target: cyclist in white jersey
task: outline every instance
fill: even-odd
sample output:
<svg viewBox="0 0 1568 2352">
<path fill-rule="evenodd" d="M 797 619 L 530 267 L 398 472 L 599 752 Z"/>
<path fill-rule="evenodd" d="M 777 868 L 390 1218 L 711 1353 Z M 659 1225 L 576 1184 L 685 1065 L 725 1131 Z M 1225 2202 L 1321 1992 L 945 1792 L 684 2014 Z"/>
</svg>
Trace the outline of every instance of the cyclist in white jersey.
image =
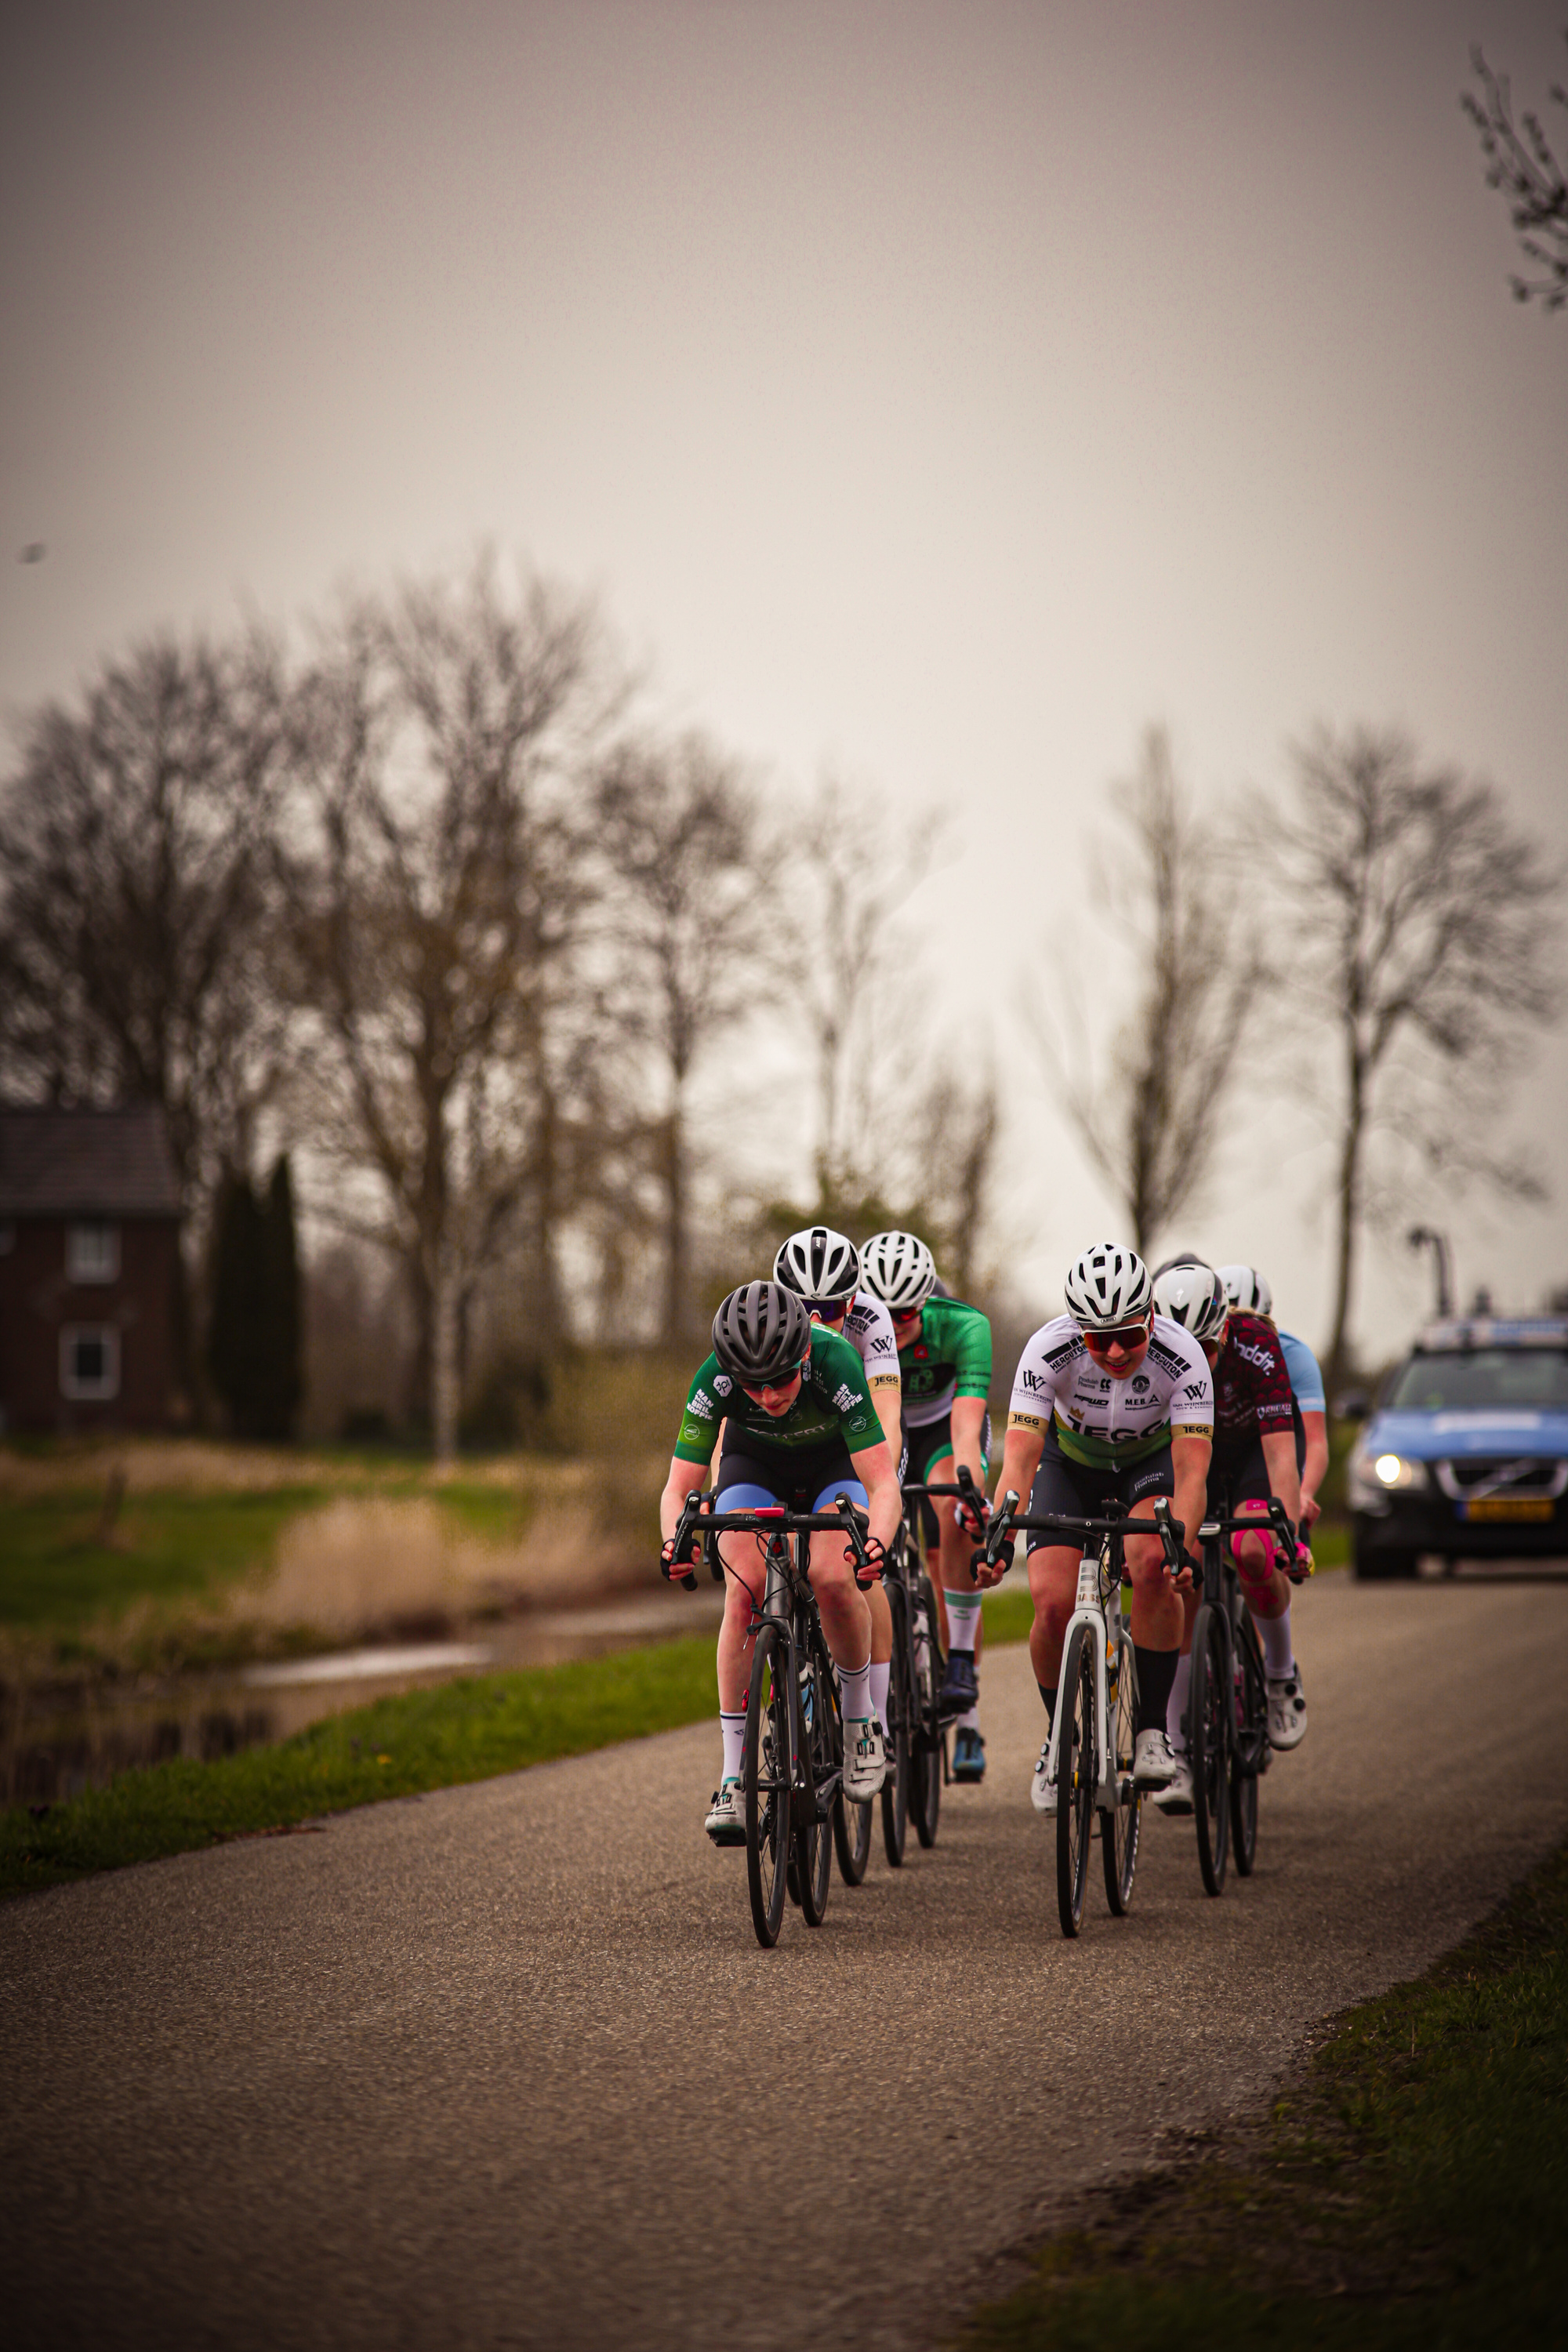
<svg viewBox="0 0 1568 2352">
<path fill-rule="evenodd" d="M 897 1342 L 888 1308 L 860 1286 L 859 1254 L 846 1236 L 822 1224 L 791 1234 L 776 1253 L 773 1278 L 802 1298 L 813 1320 L 842 1335 L 856 1350 L 864 1364 L 868 1392 L 895 1465 L 901 1454 L 901 1389 Z M 885 1738 L 892 1641 L 891 1611 L 884 1588 L 879 1580 L 865 1590 L 871 1616 L 870 1691 Z"/>
<path fill-rule="evenodd" d="M 1025 1348 L 1016 1374 L 998 1489 L 1028 1495 L 1028 1513 L 1099 1517 L 1110 1502 L 1121 1503 L 1134 1519 L 1152 1517 L 1157 1496 L 1169 1496 L 1190 1544 L 1202 1517 L 1214 1423 L 1213 1382 L 1202 1350 L 1179 1326 L 1154 1315 L 1149 1273 L 1135 1252 L 1103 1244 L 1082 1254 L 1064 1284 L 1068 1312 L 1037 1329 Z M 1183 1631 L 1183 1593 L 1192 1588 L 1191 1561 L 1173 1578 L 1156 1537 L 1130 1536 L 1125 1545 L 1139 1696 L 1133 1776 L 1141 1788 L 1163 1788 L 1176 1769 L 1164 1723 Z M 1031 1534 L 1028 1564 L 1035 1620 L 1030 1637 L 1031 1660 L 1048 1718 L 1054 1716 L 1064 1635 L 1075 1601 L 1080 1547 Z M 1046 1779 L 1048 1741 L 1035 1769 L 1030 1794 L 1037 1811 L 1055 1812 L 1057 1790 Z"/>
</svg>

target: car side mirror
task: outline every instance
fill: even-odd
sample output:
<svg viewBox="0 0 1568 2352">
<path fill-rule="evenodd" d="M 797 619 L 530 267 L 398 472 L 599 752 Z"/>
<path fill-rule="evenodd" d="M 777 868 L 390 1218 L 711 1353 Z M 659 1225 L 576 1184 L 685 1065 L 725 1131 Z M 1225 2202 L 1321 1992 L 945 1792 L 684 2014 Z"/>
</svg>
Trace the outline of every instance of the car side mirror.
<svg viewBox="0 0 1568 2352">
<path fill-rule="evenodd" d="M 1334 1413 L 1336 1418 L 1346 1421 L 1362 1422 L 1367 1419 L 1371 1411 L 1371 1397 L 1364 1389 L 1353 1388 L 1342 1391 L 1334 1401 Z"/>
</svg>

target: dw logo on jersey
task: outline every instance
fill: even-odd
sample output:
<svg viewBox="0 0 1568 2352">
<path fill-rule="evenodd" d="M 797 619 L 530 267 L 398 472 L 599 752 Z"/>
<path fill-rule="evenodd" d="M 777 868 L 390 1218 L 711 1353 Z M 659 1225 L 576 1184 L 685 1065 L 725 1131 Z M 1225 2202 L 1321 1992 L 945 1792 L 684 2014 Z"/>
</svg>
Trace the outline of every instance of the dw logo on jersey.
<svg viewBox="0 0 1568 2352">
<path fill-rule="evenodd" d="M 1196 1381 L 1186 1383 L 1182 1392 L 1184 1399 L 1190 1402 L 1206 1402 L 1208 1395 L 1207 1382 Z"/>
</svg>

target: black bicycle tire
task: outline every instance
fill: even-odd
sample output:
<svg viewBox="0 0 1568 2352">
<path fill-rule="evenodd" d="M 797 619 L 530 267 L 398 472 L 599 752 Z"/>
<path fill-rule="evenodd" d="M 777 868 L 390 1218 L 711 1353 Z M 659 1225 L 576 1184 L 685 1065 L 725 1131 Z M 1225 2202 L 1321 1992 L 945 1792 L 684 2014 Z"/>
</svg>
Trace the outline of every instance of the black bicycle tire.
<svg viewBox="0 0 1568 2352">
<path fill-rule="evenodd" d="M 1266 1673 L 1260 1641 L 1250 1615 L 1244 1615 L 1239 1632 L 1234 1636 L 1237 1753 L 1230 1781 L 1232 1847 L 1238 1876 L 1251 1876 L 1256 1864 L 1259 1778 L 1268 1756 Z"/>
<path fill-rule="evenodd" d="M 787 1783 L 788 1732 L 788 1692 L 784 1679 L 788 1654 L 777 1628 L 765 1625 L 757 1635 L 753 1652 L 743 1752 L 743 1778 L 748 1887 L 754 1928 L 762 1947 L 770 1949 L 776 1944 L 782 1920 L 789 1857 L 793 1849 L 790 1791 Z"/>
<path fill-rule="evenodd" d="M 1080 1931 L 1088 1879 L 1096 1793 L 1096 1710 L 1095 1660 L 1088 1629 L 1082 1623 L 1073 1632 L 1063 1663 L 1058 1697 L 1058 1720 L 1060 1729 L 1058 1766 L 1057 1878 L 1058 1913 L 1064 1936 L 1073 1939 Z"/>
<path fill-rule="evenodd" d="M 889 1578 L 888 1593 L 892 1627 L 892 1638 L 888 1699 L 889 1768 L 879 1798 L 884 1849 L 889 1867 L 898 1868 L 903 1864 L 910 1811 L 911 1745 L 910 1655 L 908 1593 L 901 1582 Z"/>
<path fill-rule="evenodd" d="M 814 1686 L 813 1723 L 809 1737 L 803 1740 L 806 1788 L 798 1793 L 793 1809 L 798 1815 L 794 1839 L 803 1917 L 811 1927 L 820 1926 L 826 1914 L 831 1884 L 834 1839 L 831 1821 L 832 1806 L 823 1814 L 816 1792 L 842 1761 L 842 1730 L 835 1739 L 833 1726 L 839 1722 L 837 1692 L 830 1672 L 814 1656 L 810 1669 Z"/>
<path fill-rule="evenodd" d="M 1227 1665 L 1226 1625 L 1220 1611 L 1206 1601 L 1198 1612 L 1192 1645 L 1189 1708 L 1189 1752 L 1200 1872 L 1207 1893 L 1215 1898 L 1223 1894 L 1228 1860 L 1228 1769 L 1230 1737 L 1229 1714 L 1233 1701 Z"/>
<path fill-rule="evenodd" d="M 920 1845 L 928 1851 L 934 1845 L 938 1832 L 945 1764 L 945 1736 L 940 1726 L 938 1698 L 945 1669 L 945 1656 L 942 1650 L 934 1590 L 928 1573 L 921 1572 L 919 1595 L 925 1612 L 928 1637 L 926 1685 L 919 1694 L 919 1723 L 914 1740 L 911 1808 Z"/>
<path fill-rule="evenodd" d="M 1142 1796 L 1131 1780 L 1137 1716 L 1136 1664 L 1133 1644 L 1124 1631 L 1121 1640 L 1114 1730 L 1114 1768 L 1119 1788 L 1124 1781 L 1131 1786 L 1128 1803 L 1100 1811 L 1100 1834 L 1103 1871 L 1108 1906 L 1114 1916 L 1125 1916 L 1131 1904 L 1140 1839 Z"/>
</svg>

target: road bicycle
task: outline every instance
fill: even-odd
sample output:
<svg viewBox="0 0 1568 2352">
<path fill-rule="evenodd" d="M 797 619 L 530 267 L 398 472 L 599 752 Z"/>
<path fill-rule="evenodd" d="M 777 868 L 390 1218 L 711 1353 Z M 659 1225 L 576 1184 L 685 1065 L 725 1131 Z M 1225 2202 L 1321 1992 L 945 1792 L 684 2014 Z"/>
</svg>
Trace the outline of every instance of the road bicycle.
<svg viewBox="0 0 1568 2352">
<path fill-rule="evenodd" d="M 1123 1916 L 1130 1906 L 1139 1847 L 1142 1796 L 1132 1778 L 1139 1696 L 1133 1644 L 1121 1612 L 1126 1534 L 1159 1533 L 1169 1566 L 1180 1571 L 1180 1523 L 1172 1520 L 1166 1497 L 1156 1500 L 1153 1519 L 1133 1523 L 1120 1510 L 1102 1517 L 1017 1515 L 1017 1492 L 1009 1490 L 991 1521 L 984 1547 L 973 1556 L 994 1572 L 1016 1532 L 1038 1532 L 1079 1542 L 1081 1549 L 1076 1604 L 1066 1631 L 1058 1697 L 1047 1753 L 1047 1780 L 1057 1787 L 1057 1892 L 1061 1930 L 1069 1938 L 1079 1934 L 1098 1811 L 1106 1896 L 1111 1914 Z"/>
<path fill-rule="evenodd" d="M 843 1496 L 832 1512 L 795 1512 L 778 1505 L 723 1513 L 702 1509 L 714 1496 L 693 1493 L 684 1504 L 672 1547 L 672 1563 L 687 1562 L 693 1541 L 700 1536 L 715 1579 L 725 1573 L 715 1538 L 729 1532 L 755 1535 L 764 1546 L 765 1582 L 762 1602 L 752 1601 L 748 1633 L 753 1644 L 746 1717 L 742 1772 L 748 1885 L 754 1931 L 765 1949 L 777 1944 L 786 1892 L 795 1898 L 808 1925 L 819 1926 L 826 1914 L 835 1845 L 848 1884 L 863 1877 L 870 1834 L 870 1801 L 847 1804 L 843 1794 L 843 1726 L 837 1683 L 808 1577 L 809 1538 L 815 1532 L 837 1533 L 850 1543 L 858 1582 L 866 1583 L 873 1573 L 865 1539 L 866 1517 Z M 670 1569 L 688 1591 L 696 1588 L 695 1573 Z"/>
<path fill-rule="evenodd" d="M 1238 1569 L 1226 1538 L 1271 1527 L 1289 1560 L 1295 1557 L 1295 1534 L 1280 1501 L 1270 1497 L 1267 1515 L 1205 1517 L 1198 1531 L 1202 1558 L 1200 1605 L 1194 1624 L 1188 1706 L 1184 1719 L 1192 1776 L 1200 1869 L 1205 1887 L 1213 1897 L 1223 1893 L 1232 1846 L 1239 1876 L 1251 1875 L 1257 1853 L 1258 1781 L 1270 1764 L 1265 1665 L 1257 1628 L 1242 1599 Z"/>
<path fill-rule="evenodd" d="M 884 1579 L 894 1629 L 888 1701 L 889 1769 L 881 1793 L 884 1843 L 889 1864 L 900 1867 L 904 1854 L 908 1822 L 912 1820 L 921 1847 L 930 1849 L 937 1837 L 942 1795 L 948 1770 L 946 1727 L 939 1699 L 946 1666 L 934 1589 L 926 1568 L 921 1504 L 924 1498 L 962 1494 L 979 1501 L 972 1475 L 964 1468 L 963 1486 L 912 1483 L 902 1486 L 903 1517 Z"/>
</svg>

